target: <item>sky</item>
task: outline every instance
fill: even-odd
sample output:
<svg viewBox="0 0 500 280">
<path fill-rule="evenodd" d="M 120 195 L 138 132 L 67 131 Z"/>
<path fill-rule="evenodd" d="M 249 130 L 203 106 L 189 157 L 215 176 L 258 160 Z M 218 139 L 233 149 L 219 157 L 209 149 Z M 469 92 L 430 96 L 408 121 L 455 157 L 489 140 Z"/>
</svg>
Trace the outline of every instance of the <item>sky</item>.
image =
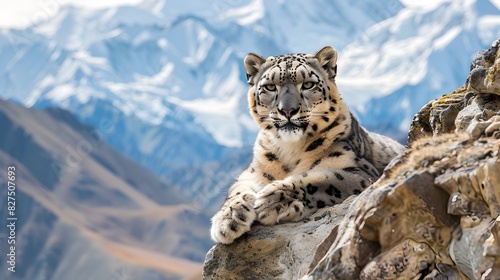
<svg viewBox="0 0 500 280">
<path fill-rule="evenodd" d="M 56 0 L 4 0 L 0 2 L 0 28 L 24 28 L 34 23 L 41 22 L 49 19 L 55 15 L 62 6 L 69 4 L 94 9 L 109 7 L 126 4 L 137 4 L 143 0 Z M 425 7 L 430 8 L 445 0 L 400 0 L 404 5 Z M 500 8 L 500 0 L 492 0 L 493 3 Z M 459 0 L 463 2 L 468 0 Z"/>
</svg>

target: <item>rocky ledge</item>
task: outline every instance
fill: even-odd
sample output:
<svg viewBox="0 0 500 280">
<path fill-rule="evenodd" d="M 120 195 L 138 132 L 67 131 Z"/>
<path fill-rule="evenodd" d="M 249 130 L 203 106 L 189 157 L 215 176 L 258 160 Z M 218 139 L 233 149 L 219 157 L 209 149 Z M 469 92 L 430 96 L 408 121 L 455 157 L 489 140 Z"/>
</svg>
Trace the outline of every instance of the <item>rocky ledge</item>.
<svg viewBox="0 0 500 280">
<path fill-rule="evenodd" d="M 409 150 L 391 162 L 380 179 L 358 196 L 350 198 L 339 205 L 322 210 L 305 222 L 270 226 L 256 226 L 248 233 L 231 245 L 216 244 L 207 254 L 203 275 L 205 279 L 500 279 L 500 163 L 499 159 L 500 139 L 500 40 L 496 40 L 488 50 L 480 52 L 471 64 L 471 72 L 464 86 L 425 105 L 415 117 L 409 131 Z"/>
</svg>

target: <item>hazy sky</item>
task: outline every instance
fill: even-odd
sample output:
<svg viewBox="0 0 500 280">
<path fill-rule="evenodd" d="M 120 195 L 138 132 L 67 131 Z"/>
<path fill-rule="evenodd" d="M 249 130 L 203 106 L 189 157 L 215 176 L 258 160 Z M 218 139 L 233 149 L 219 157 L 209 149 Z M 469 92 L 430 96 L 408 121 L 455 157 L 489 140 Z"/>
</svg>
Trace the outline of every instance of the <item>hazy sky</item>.
<svg viewBox="0 0 500 280">
<path fill-rule="evenodd" d="M 100 8 L 114 6 L 122 4 L 135 4 L 140 2 L 143 0 L 2 0 L 0 3 L 0 28 L 22 28 L 36 22 L 40 22 L 52 17 L 59 11 L 60 7 L 69 3 L 79 6 L 90 8 Z M 406 5 L 415 6 L 427 6 L 431 7 L 436 5 L 445 0 L 399 0 Z M 500 0 L 491 0 L 498 7 L 500 7 Z M 463 2 L 467 0 L 459 0 Z"/>
</svg>

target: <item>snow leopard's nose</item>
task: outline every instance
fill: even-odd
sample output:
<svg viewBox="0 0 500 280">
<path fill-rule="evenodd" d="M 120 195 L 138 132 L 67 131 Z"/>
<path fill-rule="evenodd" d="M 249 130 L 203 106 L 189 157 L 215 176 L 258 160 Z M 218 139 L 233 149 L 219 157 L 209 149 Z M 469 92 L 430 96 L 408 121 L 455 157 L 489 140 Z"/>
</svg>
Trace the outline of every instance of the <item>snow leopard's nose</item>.
<svg viewBox="0 0 500 280">
<path fill-rule="evenodd" d="M 298 113 L 299 109 L 300 108 L 295 108 L 293 109 L 282 109 L 284 110 L 278 109 L 278 111 L 279 113 L 284 116 L 288 119 L 289 119 L 294 115 Z"/>
<path fill-rule="evenodd" d="M 282 87 L 282 88 L 279 94 L 278 113 L 287 118 L 288 119 L 299 112 L 300 102 L 298 96 L 299 94 L 296 89 L 294 85 L 290 84 Z"/>
</svg>

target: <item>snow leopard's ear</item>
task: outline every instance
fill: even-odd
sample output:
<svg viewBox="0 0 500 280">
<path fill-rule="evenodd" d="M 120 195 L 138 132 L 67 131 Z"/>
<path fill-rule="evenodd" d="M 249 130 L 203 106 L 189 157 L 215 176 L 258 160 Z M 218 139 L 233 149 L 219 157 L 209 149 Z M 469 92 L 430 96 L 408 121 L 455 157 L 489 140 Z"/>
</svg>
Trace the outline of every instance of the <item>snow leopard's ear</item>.
<svg viewBox="0 0 500 280">
<path fill-rule="evenodd" d="M 247 80 L 247 81 L 250 85 L 254 85 L 253 77 L 257 74 L 260 69 L 262 65 L 266 60 L 262 57 L 254 53 L 250 53 L 245 57 L 244 62 L 244 66 L 246 70 Z"/>
<path fill-rule="evenodd" d="M 320 66 L 325 70 L 328 75 L 328 79 L 334 80 L 335 77 L 337 72 L 337 60 L 338 56 L 337 51 L 333 48 L 329 46 L 325 46 L 327 47 L 324 47 L 315 54 L 315 58 L 319 61 Z"/>
</svg>

